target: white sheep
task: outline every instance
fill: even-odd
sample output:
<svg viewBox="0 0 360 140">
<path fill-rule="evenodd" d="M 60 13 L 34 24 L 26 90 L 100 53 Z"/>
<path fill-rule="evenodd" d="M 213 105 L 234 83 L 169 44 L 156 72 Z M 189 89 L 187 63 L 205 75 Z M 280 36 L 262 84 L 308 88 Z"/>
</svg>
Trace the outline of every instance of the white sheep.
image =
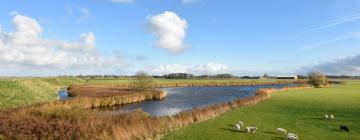
<svg viewBox="0 0 360 140">
<path fill-rule="evenodd" d="M 298 136 L 297 135 L 292 133 L 288 133 L 287 135 L 287 139 L 290 140 L 298 140 Z"/>
<path fill-rule="evenodd" d="M 276 130 L 277 132 L 286 134 L 287 132 L 285 129 L 281 128 L 277 128 Z"/>
<path fill-rule="evenodd" d="M 291 135 L 288 135 L 287 138 L 287 140 L 299 140 L 299 138 Z"/>
<path fill-rule="evenodd" d="M 324 117 L 325 119 L 329 119 L 329 115 L 327 114 L 325 114 Z"/>
<path fill-rule="evenodd" d="M 240 121 L 237 123 L 241 126 L 243 126 L 245 123 L 241 121 Z"/>
<path fill-rule="evenodd" d="M 330 115 L 330 119 L 334 119 L 336 117 L 334 115 Z"/>
<path fill-rule="evenodd" d="M 235 131 L 240 131 L 241 127 L 239 124 L 235 124 Z"/>
<path fill-rule="evenodd" d="M 255 133 L 257 129 L 257 127 L 253 126 L 249 127 L 246 127 L 247 134 L 248 133 Z"/>
</svg>

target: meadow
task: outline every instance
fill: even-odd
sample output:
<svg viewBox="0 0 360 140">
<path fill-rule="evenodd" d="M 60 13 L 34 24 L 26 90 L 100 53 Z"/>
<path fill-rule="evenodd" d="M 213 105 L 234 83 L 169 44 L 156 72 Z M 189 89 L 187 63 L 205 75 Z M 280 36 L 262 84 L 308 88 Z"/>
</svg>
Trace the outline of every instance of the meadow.
<svg viewBox="0 0 360 140">
<path fill-rule="evenodd" d="M 66 87 L 69 85 L 83 83 L 84 80 L 77 78 L 66 78 L 55 77 L 51 78 L 0 78 L 0 109 L 19 106 L 29 105 L 42 102 L 50 101 L 54 101 L 58 99 L 57 91 L 61 88 Z"/>
<path fill-rule="evenodd" d="M 349 80 L 346 85 L 335 85 L 324 88 L 315 88 L 309 89 L 277 92 L 272 94 L 272 98 L 256 105 L 240 108 L 224 114 L 217 118 L 191 125 L 169 133 L 163 137 L 166 140 L 173 140 L 194 139 L 198 140 L 221 139 L 233 139 L 252 140 L 257 139 L 268 140 L 285 139 L 285 135 L 276 133 L 276 128 L 280 127 L 298 135 L 300 139 L 311 140 L 355 140 L 360 139 L 360 90 L 360 81 L 353 80 Z M 258 131 L 254 134 L 248 134 L 243 131 L 237 133 L 233 129 L 233 124 L 239 121 L 244 121 L 246 126 L 254 125 L 258 127 Z M 349 133 L 343 132 L 339 130 L 339 125 L 347 125 L 350 129 Z M 336 118 L 333 120 L 324 119 L 324 114 L 334 114 Z"/>
</svg>

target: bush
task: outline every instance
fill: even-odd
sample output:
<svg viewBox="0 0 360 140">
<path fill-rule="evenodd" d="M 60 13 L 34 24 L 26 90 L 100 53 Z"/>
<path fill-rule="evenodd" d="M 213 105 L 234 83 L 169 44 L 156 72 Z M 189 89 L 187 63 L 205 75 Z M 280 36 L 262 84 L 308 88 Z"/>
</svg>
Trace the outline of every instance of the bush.
<svg viewBox="0 0 360 140">
<path fill-rule="evenodd" d="M 154 81 L 153 77 L 151 76 L 150 76 L 144 72 L 138 72 L 135 76 L 135 78 L 132 84 L 132 87 L 137 90 L 140 91 L 148 91 L 153 90 L 155 89 L 153 85 Z"/>
<path fill-rule="evenodd" d="M 310 84 L 317 88 L 321 87 L 326 86 L 328 82 L 327 83 L 327 79 L 325 75 L 319 72 L 312 72 L 308 74 L 309 80 L 309 84 Z"/>
</svg>

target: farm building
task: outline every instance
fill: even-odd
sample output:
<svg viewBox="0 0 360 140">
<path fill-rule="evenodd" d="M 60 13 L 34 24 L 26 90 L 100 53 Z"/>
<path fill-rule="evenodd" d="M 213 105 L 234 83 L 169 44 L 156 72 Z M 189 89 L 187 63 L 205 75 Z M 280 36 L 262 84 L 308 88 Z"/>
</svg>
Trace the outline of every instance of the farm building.
<svg viewBox="0 0 360 140">
<path fill-rule="evenodd" d="M 298 79 L 298 76 L 277 76 L 276 79 Z"/>
</svg>

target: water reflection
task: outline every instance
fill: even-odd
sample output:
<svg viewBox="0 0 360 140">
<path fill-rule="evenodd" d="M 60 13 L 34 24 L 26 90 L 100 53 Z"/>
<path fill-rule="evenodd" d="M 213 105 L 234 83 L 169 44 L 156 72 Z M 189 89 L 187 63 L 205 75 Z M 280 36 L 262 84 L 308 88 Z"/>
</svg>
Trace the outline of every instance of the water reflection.
<svg viewBox="0 0 360 140">
<path fill-rule="evenodd" d="M 58 91 L 58 94 L 59 100 L 65 100 L 71 98 L 68 94 L 67 89 L 65 88 L 61 89 Z"/>
<path fill-rule="evenodd" d="M 222 103 L 227 102 L 241 98 L 249 97 L 250 96 L 254 96 L 256 89 L 261 88 L 280 88 L 286 86 L 294 86 L 294 84 L 286 84 L 282 85 L 271 85 L 249 86 L 237 86 L 215 87 L 177 87 L 165 88 L 161 89 L 168 93 L 167 97 L 162 100 L 152 100 L 120 106 L 109 108 L 104 109 L 110 109 L 119 112 L 126 112 L 133 111 L 137 109 L 141 109 L 144 111 L 149 113 L 154 116 L 163 116 L 174 115 L 179 112 L 194 108 L 195 107 L 202 107 L 214 104 Z"/>
</svg>

